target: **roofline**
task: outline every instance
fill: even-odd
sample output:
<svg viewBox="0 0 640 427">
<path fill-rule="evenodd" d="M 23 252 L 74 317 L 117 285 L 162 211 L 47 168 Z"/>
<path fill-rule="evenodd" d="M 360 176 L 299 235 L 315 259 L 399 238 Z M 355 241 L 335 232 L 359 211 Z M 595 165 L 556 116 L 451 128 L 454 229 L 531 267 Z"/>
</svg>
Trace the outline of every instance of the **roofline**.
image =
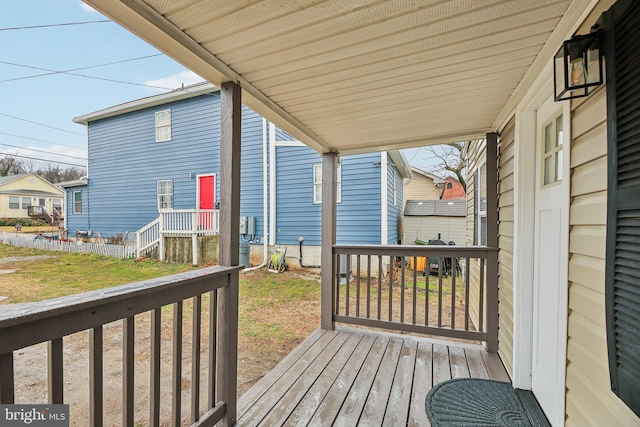
<svg viewBox="0 0 640 427">
<path fill-rule="evenodd" d="M 434 182 L 434 184 L 436 183 L 440 184 L 445 182 L 446 178 L 442 178 L 418 168 L 413 166 L 410 167 L 412 171 L 427 177 L 431 178 Z"/>
<path fill-rule="evenodd" d="M 58 183 L 57 186 L 61 187 L 62 188 L 74 187 L 87 185 L 88 183 L 86 179 L 78 179 L 80 180 L 75 180 Z"/>
<path fill-rule="evenodd" d="M 143 109 L 198 96 L 219 91 L 219 88 L 208 82 L 203 82 L 165 93 L 135 100 L 73 118 L 73 122 L 86 125 L 90 122 L 131 112 Z"/>
<path fill-rule="evenodd" d="M 412 178 L 412 173 L 411 168 L 404 154 L 401 150 L 391 150 L 393 151 L 388 151 L 388 153 L 396 167 L 398 171 L 403 178 L 408 179 Z"/>
</svg>

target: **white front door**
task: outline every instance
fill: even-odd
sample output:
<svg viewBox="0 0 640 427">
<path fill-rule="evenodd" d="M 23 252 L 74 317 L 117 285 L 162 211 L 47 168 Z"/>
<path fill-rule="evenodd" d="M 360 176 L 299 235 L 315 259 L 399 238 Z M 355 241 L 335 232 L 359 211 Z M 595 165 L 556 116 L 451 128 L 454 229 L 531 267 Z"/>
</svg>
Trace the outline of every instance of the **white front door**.
<svg viewBox="0 0 640 427">
<path fill-rule="evenodd" d="M 560 426 L 564 424 L 564 393 L 566 354 L 566 347 L 568 236 L 568 188 L 569 120 L 563 112 L 563 104 L 555 103 L 550 96 L 537 111 L 537 133 L 535 197 L 534 280 L 533 316 L 532 389 L 541 406 L 552 425 Z"/>
</svg>

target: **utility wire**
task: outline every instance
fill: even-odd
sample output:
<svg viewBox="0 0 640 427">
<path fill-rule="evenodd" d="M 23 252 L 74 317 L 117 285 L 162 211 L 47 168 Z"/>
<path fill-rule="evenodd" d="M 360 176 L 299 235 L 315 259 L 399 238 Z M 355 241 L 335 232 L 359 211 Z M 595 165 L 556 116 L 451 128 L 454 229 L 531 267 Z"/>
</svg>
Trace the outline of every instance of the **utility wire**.
<svg viewBox="0 0 640 427">
<path fill-rule="evenodd" d="M 34 124 L 52 129 L 72 134 L 81 136 L 85 137 L 85 134 L 83 134 L 51 126 L 26 119 L 3 113 L 0 112 L 0 116 L 10 117 L 11 118 L 22 121 Z"/>
<path fill-rule="evenodd" d="M 155 54 L 146 56 L 128 59 L 124 60 L 101 64 L 71 69 L 59 71 L 53 71 L 45 73 L 15 78 L 0 80 L 0 83 L 5 82 L 15 81 L 28 79 L 50 75 L 65 73 L 82 70 L 96 68 L 111 65 L 135 61 L 159 56 L 163 56 L 165 54 Z M 11 65 L 20 67 L 43 70 L 39 68 L 25 65 L 8 62 L 0 61 L 1 64 Z"/>
<path fill-rule="evenodd" d="M 5 146 L 22 149 L 22 150 L 26 150 L 30 151 L 43 153 L 56 156 L 65 157 L 81 160 L 87 160 L 87 158 L 69 155 L 55 153 L 53 152 L 42 150 L 31 148 L 22 147 L 14 145 L 4 143 L 0 142 L 0 145 Z"/>
<path fill-rule="evenodd" d="M 37 70 L 46 71 L 52 74 L 62 74 L 80 77 L 99 80 L 131 85 L 140 86 L 159 89 L 168 90 L 172 90 L 174 89 L 164 87 L 144 84 L 112 79 L 104 78 L 100 77 L 90 76 L 83 74 L 61 71 L 38 67 L 5 62 L 0 61 L 0 63 L 10 65 L 33 69 Z"/>
<path fill-rule="evenodd" d="M 33 29 L 55 27 L 81 25 L 99 23 L 114 22 L 110 20 L 97 20 L 95 21 L 88 21 L 64 23 L 39 25 L 16 27 L 0 28 L 0 31 L 23 30 L 26 29 Z"/>
<path fill-rule="evenodd" d="M 4 132 L 0 132 L 0 134 L 19 138 L 31 140 L 35 141 L 48 143 L 56 145 L 68 147 L 86 151 L 86 148 L 60 143 L 52 141 L 28 137 Z"/>
<path fill-rule="evenodd" d="M 29 159 L 46 162 L 58 164 L 62 164 L 67 165 L 79 167 L 86 168 L 86 165 L 82 165 L 78 164 L 63 162 L 59 161 L 55 161 L 48 159 L 39 158 L 8 153 L 0 152 L 0 155 L 3 155 L 13 157 L 24 158 Z"/>
</svg>

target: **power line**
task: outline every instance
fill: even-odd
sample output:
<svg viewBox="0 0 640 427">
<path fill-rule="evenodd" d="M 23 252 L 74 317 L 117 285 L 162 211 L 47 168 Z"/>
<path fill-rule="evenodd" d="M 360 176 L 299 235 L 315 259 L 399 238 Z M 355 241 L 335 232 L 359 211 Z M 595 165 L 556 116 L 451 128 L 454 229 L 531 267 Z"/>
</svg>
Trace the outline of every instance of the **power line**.
<svg viewBox="0 0 640 427">
<path fill-rule="evenodd" d="M 144 84 L 112 79 L 105 78 L 86 75 L 82 74 L 63 71 L 59 71 L 45 68 L 25 65 L 0 61 L 0 63 L 10 65 L 32 69 L 46 71 L 52 74 L 62 74 L 80 77 L 99 80 L 106 81 L 123 84 L 133 85 L 166 90 L 173 90 L 173 89 L 164 87 Z"/>
<path fill-rule="evenodd" d="M 0 116 L 4 116 L 12 118 L 18 120 L 23 121 L 41 126 L 64 132 L 76 135 L 82 136 L 86 136 L 85 134 L 81 134 L 76 132 L 70 131 L 63 129 L 44 124 L 33 121 L 26 119 L 14 116 L 4 113 L 0 112 Z"/>
<path fill-rule="evenodd" d="M 45 73 L 15 78 L 0 80 L 0 83 L 5 82 L 15 81 L 28 79 L 50 75 L 65 73 L 82 70 L 96 68 L 111 65 L 135 61 L 159 56 L 163 56 L 165 54 L 155 54 L 146 56 L 128 59 L 124 60 L 101 64 L 59 71 L 53 71 Z M 0 61 L 0 63 L 4 64 L 9 65 L 28 68 L 39 69 L 39 68 L 25 65 L 7 62 Z"/>
<path fill-rule="evenodd" d="M 95 21 L 88 21 L 64 23 L 39 25 L 16 27 L 0 28 L 0 31 L 23 30 L 26 29 L 33 29 L 55 27 L 81 25 L 99 23 L 114 22 L 110 20 L 97 20 Z"/>
<path fill-rule="evenodd" d="M 31 151 L 35 152 L 39 152 L 47 154 L 56 156 L 65 157 L 82 160 L 87 160 L 87 158 L 80 157 L 76 156 L 61 154 L 56 153 L 32 148 L 27 148 L 0 142 L 0 145 Z"/>
<path fill-rule="evenodd" d="M 9 153 L 0 152 L 0 155 L 3 155 L 13 157 L 24 158 L 29 159 L 46 162 L 58 164 L 62 164 L 67 165 L 79 167 L 86 168 L 86 165 L 83 165 L 70 163 L 58 161 L 54 161 L 49 159 L 45 159 L 27 156 L 20 155 Z"/>
<path fill-rule="evenodd" d="M 4 132 L 0 132 L 0 134 L 19 138 L 31 140 L 35 141 L 48 143 L 56 145 L 68 147 L 86 151 L 86 148 L 60 143 L 52 141 L 45 140 L 34 138 L 18 135 L 13 134 Z"/>
</svg>

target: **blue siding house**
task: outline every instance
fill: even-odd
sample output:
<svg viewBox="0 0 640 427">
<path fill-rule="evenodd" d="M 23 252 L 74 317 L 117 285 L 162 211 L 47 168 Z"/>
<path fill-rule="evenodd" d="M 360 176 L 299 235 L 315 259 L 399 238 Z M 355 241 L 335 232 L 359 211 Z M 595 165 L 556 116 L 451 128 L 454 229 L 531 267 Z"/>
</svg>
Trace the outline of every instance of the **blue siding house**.
<svg viewBox="0 0 640 427">
<path fill-rule="evenodd" d="M 219 185 L 219 92 L 212 84 L 204 83 L 179 90 L 126 103 L 75 118 L 74 122 L 86 125 L 89 163 L 86 180 L 69 183 L 66 187 L 66 228 L 71 237 L 78 230 L 89 230 L 104 237 L 133 232 L 157 219 L 161 210 L 212 209 L 217 208 Z M 318 264 L 321 232 L 321 156 L 248 108 L 242 108 L 241 215 L 255 217 L 255 232 L 240 237 L 252 246 L 253 253 L 266 255 L 268 246 L 291 245 L 288 255 L 298 257 L 301 240 L 304 248 L 304 264 Z M 399 240 L 398 227 L 402 217 L 403 181 L 411 176 L 410 167 L 401 151 L 343 156 L 339 169 L 339 188 L 337 212 L 337 243 L 381 244 L 394 243 Z"/>
</svg>

